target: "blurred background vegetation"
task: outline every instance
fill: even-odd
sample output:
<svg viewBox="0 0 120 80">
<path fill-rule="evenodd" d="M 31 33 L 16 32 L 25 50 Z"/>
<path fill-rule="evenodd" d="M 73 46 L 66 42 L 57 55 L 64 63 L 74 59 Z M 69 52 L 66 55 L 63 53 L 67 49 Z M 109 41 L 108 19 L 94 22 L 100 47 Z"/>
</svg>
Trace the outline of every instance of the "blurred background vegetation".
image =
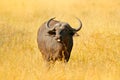
<svg viewBox="0 0 120 80">
<path fill-rule="evenodd" d="M 52 1 L 44 0 L 0 0 L 0 80 L 119 80 L 120 78 L 120 10 L 119 12 L 120 5 L 120 1 L 118 0 L 96 0 L 98 1 L 92 0 L 50 0 Z M 66 65 L 61 63 L 56 63 L 55 66 L 48 71 L 44 65 L 43 58 L 42 60 L 41 54 L 38 49 L 36 40 L 37 38 L 37 31 L 40 25 L 52 17 L 56 17 L 57 20 L 68 22 L 69 24 L 75 28 L 78 24 L 77 20 L 73 17 L 75 16 L 79 18 L 80 18 L 83 24 L 82 30 L 78 32 L 80 36 L 78 37 L 74 37 L 74 44 L 71 57 L 69 62 Z"/>
</svg>

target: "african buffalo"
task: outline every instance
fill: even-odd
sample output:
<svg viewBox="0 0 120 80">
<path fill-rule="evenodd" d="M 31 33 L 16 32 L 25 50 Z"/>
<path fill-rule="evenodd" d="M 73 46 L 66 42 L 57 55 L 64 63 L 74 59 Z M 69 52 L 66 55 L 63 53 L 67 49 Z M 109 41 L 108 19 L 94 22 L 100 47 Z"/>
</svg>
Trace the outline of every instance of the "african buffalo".
<svg viewBox="0 0 120 80">
<path fill-rule="evenodd" d="M 76 18 L 79 22 L 80 24 L 78 28 L 76 29 L 72 28 L 68 23 L 55 20 L 54 19 L 56 18 L 52 18 L 50 19 L 46 22 L 41 25 L 38 31 L 37 35 L 37 39 L 38 47 L 40 51 L 42 54 L 43 59 L 48 62 L 53 61 L 51 62 L 55 62 L 57 59 L 57 61 L 61 61 L 68 62 L 68 61 L 70 57 L 71 52 L 73 45 L 73 35 L 82 28 L 82 24 L 80 20 L 77 18 Z"/>
</svg>

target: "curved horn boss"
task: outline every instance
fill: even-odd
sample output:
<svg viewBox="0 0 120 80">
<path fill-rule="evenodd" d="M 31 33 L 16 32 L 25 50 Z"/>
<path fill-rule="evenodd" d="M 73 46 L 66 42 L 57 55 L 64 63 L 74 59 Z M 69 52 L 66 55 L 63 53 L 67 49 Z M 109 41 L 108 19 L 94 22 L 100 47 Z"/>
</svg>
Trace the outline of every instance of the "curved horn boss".
<svg viewBox="0 0 120 80">
<path fill-rule="evenodd" d="M 55 17 L 50 19 L 49 19 L 46 24 L 46 28 L 50 30 L 51 31 L 56 27 L 54 26 L 55 27 L 50 27 L 50 22 L 55 19 Z"/>
</svg>

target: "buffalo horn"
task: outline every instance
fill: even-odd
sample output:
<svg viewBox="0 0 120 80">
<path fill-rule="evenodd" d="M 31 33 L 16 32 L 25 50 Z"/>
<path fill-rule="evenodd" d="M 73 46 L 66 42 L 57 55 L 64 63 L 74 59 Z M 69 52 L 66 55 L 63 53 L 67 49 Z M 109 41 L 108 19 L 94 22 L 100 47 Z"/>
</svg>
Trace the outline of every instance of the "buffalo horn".
<svg viewBox="0 0 120 80">
<path fill-rule="evenodd" d="M 82 27 L 82 23 L 79 18 L 76 17 L 76 18 L 79 22 L 79 25 L 77 29 L 72 29 L 76 32 L 79 31 Z"/>
<path fill-rule="evenodd" d="M 50 19 L 49 19 L 46 24 L 46 28 L 50 30 L 52 30 L 56 27 L 50 27 L 50 25 L 49 25 L 52 20 L 56 18 L 55 17 Z"/>
</svg>

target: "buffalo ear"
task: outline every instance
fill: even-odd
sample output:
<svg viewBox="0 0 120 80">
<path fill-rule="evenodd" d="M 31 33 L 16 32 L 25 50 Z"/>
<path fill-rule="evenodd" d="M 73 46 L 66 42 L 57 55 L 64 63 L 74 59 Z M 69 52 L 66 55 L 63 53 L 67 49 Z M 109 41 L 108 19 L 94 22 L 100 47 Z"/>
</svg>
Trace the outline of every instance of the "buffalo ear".
<svg viewBox="0 0 120 80">
<path fill-rule="evenodd" d="M 55 35 L 56 34 L 55 30 L 51 30 L 47 32 L 51 35 Z"/>
<path fill-rule="evenodd" d="M 77 32 L 73 31 L 72 31 L 69 33 L 73 36 L 79 36 L 79 34 Z"/>
<path fill-rule="evenodd" d="M 74 36 L 79 36 L 79 34 L 77 33 L 75 33 Z"/>
</svg>

